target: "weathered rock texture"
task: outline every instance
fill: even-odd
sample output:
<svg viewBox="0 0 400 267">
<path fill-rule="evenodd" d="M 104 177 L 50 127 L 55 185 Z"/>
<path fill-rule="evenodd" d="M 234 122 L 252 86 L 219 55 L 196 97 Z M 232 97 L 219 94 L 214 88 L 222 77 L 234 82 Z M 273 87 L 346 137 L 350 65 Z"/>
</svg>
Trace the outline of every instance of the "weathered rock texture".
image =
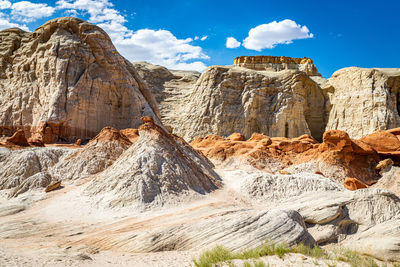
<svg viewBox="0 0 400 267">
<path fill-rule="evenodd" d="M 306 135 L 291 139 L 287 138 L 279 138 L 275 137 L 271 138 L 258 134 L 254 134 L 248 141 L 238 141 L 213 135 L 202 138 L 197 138 L 190 144 L 195 148 L 211 159 L 215 164 L 222 168 L 229 169 L 242 168 L 249 166 L 272 173 L 276 173 L 282 171 L 286 173 L 311 172 L 318 172 L 342 184 L 347 177 L 354 177 L 369 185 L 375 182 L 377 178 L 376 166 L 380 160 L 379 155 L 373 147 L 361 141 L 350 139 L 347 133 L 340 131 L 329 131 L 323 134 L 323 142 L 319 143 L 310 136 Z M 381 156 L 387 157 L 387 153 Z"/>
<path fill-rule="evenodd" d="M 157 65 L 153 65 L 146 62 L 136 62 L 132 64 L 141 77 L 147 84 L 151 92 L 155 97 L 159 106 L 160 113 L 162 121 L 168 130 L 172 132 L 175 129 L 181 128 L 180 121 L 184 107 L 190 103 L 190 94 L 192 91 L 193 87 L 200 76 L 200 72 L 169 70 L 167 68 Z"/>
<path fill-rule="evenodd" d="M 309 75 L 314 76 L 320 76 L 316 67 L 313 63 L 312 59 L 308 58 L 295 58 L 280 56 L 242 56 L 234 58 L 234 65 L 255 70 L 277 71 L 286 70 L 299 70 L 304 72 Z"/>
<path fill-rule="evenodd" d="M 14 151 L 8 150 L 0 150 L 0 190 L 8 189 L 12 189 L 9 195 L 10 197 L 14 197 L 31 189 L 45 187 L 51 183 L 52 177 L 46 172 L 58 162 L 68 156 L 73 150 L 65 148 L 31 148 L 27 149 Z"/>
<path fill-rule="evenodd" d="M 212 166 L 203 156 L 199 154 L 181 138 L 168 133 L 151 121 L 145 123 L 139 127 L 139 139 L 120 156 L 114 164 L 101 173 L 88 185 L 87 192 L 90 196 L 98 197 L 100 202 L 111 207 L 121 207 L 129 205 L 139 208 L 157 207 L 182 201 L 188 197 L 203 195 L 216 189 L 222 185 L 219 176 L 213 171 Z"/>
<path fill-rule="evenodd" d="M 320 88 L 306 73 L 298 71 L 263 72 L 237 67 L 211 66 L 201 76 L 194 87 L 186 107 L 182 111 L 177 124 L 182 126 L 173 132 L 188 140 L 192 140 L 196 137 L 211 134 L 227 136 L 234 132 L 241 132 L 247 139 L 255 132 L 263 133 L 270 136 L 277 136 L 294 137 L 304 134 L 309 134 L 320 139 L 324 130 L 324 119 L 322 115 L 324 111 L 324 97 Z"/>
<path fill-rule="evenodd" d="M 56 164 L 50 171 L 53 179 L 60 180 L 78 179 L 88 177 L 104 170 L 113 164 L 118 159 L 120 155 L 132 145 L 132 142 L 120 131 L 111 127 L 105 127 L 100 133 L 81 149 L 78 150 L 64 160 Z"/>
<path fill-rule="evenodd" d="M 117 128 L 137 128 L 140 124 L 140 117 L 144 115 L 150 115 L 157 119 L 158 111 L 154 98 L 131 64 L 118 53 L 107 34 L 98 27 L 79 19 L 73 18 L 58 18 L 48 22 L 31 33 L 16 29 L 0 31 L 0 134 L 10 135 L 19 128 L 24 128 L 27 138 L 33 135 L 41 139 L 46 143 L 58 141 L 73 141 L 78 138 L 83 139 L 93 138 L 104 126 L 111 126 Z"/>
<path fill-rule="evenodd" d="M 326 130 L 337 129 L 345 131 L 353 138 L 360 138 L 377 130 L 385 130 L 400 126 L 400 69 L 368 69 L 353 67 L 342 69 L 334 73 L 328 81 L 323 87 L 324 92 L 328 99 L 326 109 L 328 116 Z"/>
<path fill-rule="evenodd" d="M 389 191 L 377 189 L 361 189 L 363 190 L 338 192 L 332 191 L 310 192 L 285 200 L 279 208 L 289 207 L 299 212 L 308 226 L 308 230 L 317 242 L 319 244 L 324 244 L 332 242 L 337 242 L 344 246 L 358 251 L 364 254 L 370 255 L 382 260 L 397 261 L 400 259 L 400 199 Z"/>
</svg>

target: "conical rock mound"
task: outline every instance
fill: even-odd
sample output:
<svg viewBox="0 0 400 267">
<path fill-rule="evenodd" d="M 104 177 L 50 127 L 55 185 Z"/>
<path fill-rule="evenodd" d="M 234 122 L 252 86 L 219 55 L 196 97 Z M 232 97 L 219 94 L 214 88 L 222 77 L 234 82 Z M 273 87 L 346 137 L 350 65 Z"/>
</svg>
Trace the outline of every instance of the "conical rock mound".
<svg viewBox="0 0 400 267">
<path fill-rule="evenodd" d="M 104 127 L 100 133 L 81 149 L 63 161 L 59 162 L 51 171 L 53 179 L 60 180 L 77 179 L 86 177 L 100 172 L 104 170 L 114 163 L 120 156 L 120 155 L 132 145 L 131 141 L 117 129 L 110 127 Z"/>
<path fill-rule="evenodd" d="M 79 19 L 66 17 L 50 20 L 33 32 L 25 32 L 19 29 L 11 29 L 0 31 L 0 134 L 11 136 L 17 129 L 22 128 L 28 139 L 32 135 L 46 143 L 58 141 L 74 141 L 79 138 L 83 140 L 93 138 L 103 127 L 110 126 L 120 129 L 139 127 L 141 116 L 151 115 L 158 122 L 158 109 L 154 98 L 131 64 L 117 52 L 109 37 L 101 28 Z"/>
<path fill-rule="evenodd" d="M 148 119 L 146 123 L 139 127 L 139 139 L 115 161 L 113 165 L 97 176 L 87 187 L 86 193 L 92 196 L 97 196 L 99 201 L 109 207 L 119 207 L 132 205 L 140 209 L 163 206 L 187 200 L 186 196 L 192 198 L 213 191 L 221 185 L 220 177 L 213 171 L 212 166 L 204 157 L 199 154 L 181 138 L 168 133 Z"/>
</svg>

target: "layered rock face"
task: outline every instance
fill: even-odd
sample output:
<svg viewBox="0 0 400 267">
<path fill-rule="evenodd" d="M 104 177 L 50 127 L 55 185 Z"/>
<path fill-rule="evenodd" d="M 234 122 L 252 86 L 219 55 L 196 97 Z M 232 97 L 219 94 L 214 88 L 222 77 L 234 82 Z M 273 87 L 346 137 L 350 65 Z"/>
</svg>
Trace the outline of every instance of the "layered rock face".
<svg viewBox="0 0 400 267">
<path fill-rule="evenodd" d="M 324 111 L 324 97 L 318 85 L 303 72 L 296 71 L 262 72 L 236 67 L 211 66 L 201 76 L 194 87 L 186 105 L 176 123 L 181 126 L 173 132 L 188 140 L 192 140 L 198 136 L 203 136 L 208 134 L 229 135 L 234 132 L 240 132 L 248 139 L 254 131 L 272 136 L 295 137 L 304 134 L 309 134 L 320 139 L 324 130 L 324 119 L 321 115 Z"/>
<path fill-rule="evenodd" d="M 313 63 L 312 59 L 308 58 L 295 58 L 280 56 L 282 57 L 274 56 L 241 56 L 234 59 L 234 65 L 255 70 L 277 71 L 286 70 L 297 70 L 302 71 L 311 76 L 320 76 L 316 67 Z"/>
<path fill-rule="evenodd" d="M 134 62 L 133 65 L 141 77 L 147 84 L 151 92 L 155 97 L 159 105 L 160 115 L 163 123 L 169 131 L 180 128 L 179 119 L 182 115 L 183 108 L 190 102 L 190 94 L 192 91 L 193 87 L 200 76 L 200 72 L 190 71 L 185 71 L 169 70 L 166 68 L 158 65 L 154 65 L 146 62 Z"/>
<path fill-rule="evenodd" d="M 19 128 L 24 128 L 27 137 L 34 136 L 42 140 L 46 143 L 60 141 L 73 141 L 78 138 L 83 139 L 93 138 L 104 126 L 112 126 L 120 129 L 133 127 L 137 128 L 140 124 L 140 117 L 144 115 L 150 115 L 157 119 L 158 112 L 156 101 L 131 64 L 118 53 L 107 34 L 98 27 L 76 18 L 59 18 L 48 22 L 31 33 L 16 29 L 0 31 L 0 134 L 10 135 Z"/>
<path fill-rule="evenodd" d="M 400 69 L 368 69 L 352 67 L 342 69 L 334 73 L 328 81 L 323 87 L 324 93 L 327 97 L 327 114 L 329 114 L 327 120 L 326 130 L 339 129 L 348 132 L 352 138 L 360 138 L 377 130 L 384 130 L 400 126 Z"/>
</svg>

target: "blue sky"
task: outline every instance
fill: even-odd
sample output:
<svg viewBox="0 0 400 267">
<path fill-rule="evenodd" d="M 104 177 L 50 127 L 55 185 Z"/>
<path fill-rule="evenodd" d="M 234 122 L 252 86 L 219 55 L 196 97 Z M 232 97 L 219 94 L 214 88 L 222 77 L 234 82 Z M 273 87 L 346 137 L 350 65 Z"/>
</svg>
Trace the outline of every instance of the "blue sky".
<svg viewBox="0 0 400 267">
<path fill-rule="evenodd" d="M 82 18 L 100 26 L 108 32 L 118 50 L 131 61 L 144 60 L 176 69 L 192 69 L 201 70 L 210 65 L 231 65 L 235 56 L 244 55 L 266 55 L 300 57 L 311 57 L 323 77 L 330 77 L 333 72 L 341 68 L 350 66 L 369 67 L 400 67 L 400 18 L 400 1 L 340 1 L 278 1 L 239 1 L 235 0 L 225 1 L 211 0 L 162 1 L 142 0 L 130 1 L 102 0 L 16 1 L 0 0 L 0 29 L 17 26 L 32 31 L 48 20 L 57 17 L 70 15 Z M 228 46 L 227 37 L 232 37 Z"/>
</svg>

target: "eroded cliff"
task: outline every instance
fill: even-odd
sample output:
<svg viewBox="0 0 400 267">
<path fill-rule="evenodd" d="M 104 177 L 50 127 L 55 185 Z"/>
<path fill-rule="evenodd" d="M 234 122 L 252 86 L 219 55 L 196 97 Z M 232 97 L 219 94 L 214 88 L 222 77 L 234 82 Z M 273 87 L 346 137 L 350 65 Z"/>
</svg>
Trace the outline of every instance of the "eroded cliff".
<svg viewBox="0 0 400 267">
<path fill-rule="evenodd" d="M 100 28 L 82 20 L 74 18 L 59 18 L 47 22 L 32 33 L 23 31 L 19 29 L 9 29 L 0 32 L 0 134 L 10 135 L 19 128 L 23 128 L 28 137 L 34 135 L 45 142 L 69 141 L 92 138 L 105 126 L 112 126 L 118 128 L 138 127 L 140 123 L 140 116 L 151 115 L 157 119 L 158 109 L 154 97 L 150 92 L 131 64 L 118 53 L 107 34 Z"/>
</svg>

